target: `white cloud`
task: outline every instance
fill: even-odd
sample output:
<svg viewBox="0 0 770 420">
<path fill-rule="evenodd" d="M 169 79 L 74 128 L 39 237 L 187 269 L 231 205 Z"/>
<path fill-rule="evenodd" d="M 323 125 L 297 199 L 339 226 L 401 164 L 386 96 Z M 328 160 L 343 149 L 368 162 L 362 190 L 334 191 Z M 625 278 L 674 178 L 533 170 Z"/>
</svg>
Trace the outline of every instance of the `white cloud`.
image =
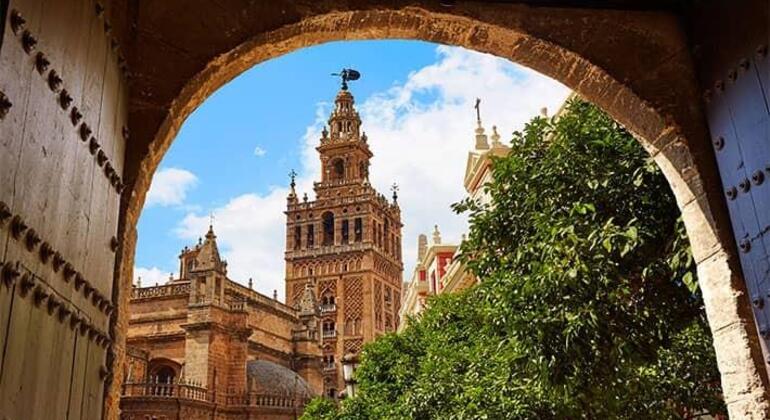
<svg viewBox="0 0 770 420">
<path fill-rule="evenodd" d="M 457 242 L 467 226 L 466 217 L 453 214 L 449 206 L 465 197 L 463 179 L 467 154 L 474 144 L 475 114 L 473 107 L 476 97 L 482 98 L 482 118 L 488 134 L 496 124 L 504 142 L 508 142 L 512 131 L 519 129 L 543 107 L 555 111 L 568 94 L 568 89 L 547 77 L 499 58 L 458 48 L 441 46 L 437 48 L 437 62 L 410 74 L 404 83 L 359 102 L 358 107 L 374 155 L 371 168 L 371 182 L 384 194 L 394 181 L 400 185 L 399 201 L 402 209 L 405 278 L 409 279 L 416 257 L 416 238 L 419 233 L 430 233 L 434 224 L 439 224 L 445 243 Z M 212 211 L 217 215 L 215 228 L 220 246 L 229 263 L 230 277 L 243 283 L 253 276 L 255 288 L 268 296 L 276 288 L 282 300 L 284 285 L 285 208 L 288 189 L 275 186 L 267 195 L 247 194 L 233 198 L 225 205 Z M 315 147 L 331 106 L 328 102 L 318 105 L 316 120 L 306 129 L 297 194 L 312 193 L 312 182 L 320 175 L 320 164 Z M 192 240 L 206 232 L 208 216 L 194 212 L 188 214 L 178 227 L 179 236 Z"/>
<path fill-rule="evenodd" d="M 155 205 L 166 206 L 180 205 L 184 203 L 188 191 L 197 184 L 197 177 L 191 172 L 184 169 L 174 168 L 163 168 L 154 175 L 147 197 L 146 202 L 147 207 Z"/>
<path fill-rule="evenodd" d="M 267 151 L 263 148 L 259 146 L 256 146 L 254 150 L 254 155 L 258 157 L 262 157 L 266 155 Z"/>
<path fill-rule="evenodd" d="M 163 271 L 157 267 L 146 268 L 144 267 L 134 267 L 134 284 L 138 284 L 140 278 L 142 287 L 153 286 L 157 284 L 161 285 L 166 283 L 168 281 L 170 273 Z"/>
<path fill-rule="evenodd" d="M 493 125 L 497 126 L 503 142 L 509 142 L 512 133 L 537 114 L 543 106 L 554 111 L 570 93 L 566 87 L 538 73 L 493 56 L 453 47 L 437 47 L 438 61 L 411 74 L 405 83 L 367 100 L 359 107 L 374 155 L 372 166 L 372 184 L 382 192 L 394 181 L 400 185 L 400 201 L 402 210 L 405 277 L 409 278 L 416 258 L 418 233 L 430 235 L 433 225 L 438 223 L 445 243 L 458 242 L 467 225 L 466 217 L 454 214 L 449 206 L 465 197 L 463 182 L 467 154 L 474 145 L 476 118 L 474 107 L 476 97 L 481 98 L 482 123 L 490 135 Z M 435 100 L 427 102 L 418 99 L 424 95 L 435 96 Z"/>
</svg>

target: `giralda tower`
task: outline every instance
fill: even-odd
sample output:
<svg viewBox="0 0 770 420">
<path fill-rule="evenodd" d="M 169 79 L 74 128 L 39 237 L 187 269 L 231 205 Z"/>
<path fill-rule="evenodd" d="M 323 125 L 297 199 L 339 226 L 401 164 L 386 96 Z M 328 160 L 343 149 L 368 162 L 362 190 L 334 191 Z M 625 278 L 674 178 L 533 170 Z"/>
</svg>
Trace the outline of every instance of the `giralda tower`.
<svg viewBox="0 0 770 420">
<path fill-rule="evenodd" d="M 293 174 L 286 212 L 286 301 L 288 305 L 296 305 L 305 287 L 312 287 L 320 304 L 324 358 L 324 387 L 326 395 L 335 396 L 344 388 L 340 361 L 345 354 L 359 352 L 363 344 L 388 331 L 395 331 L 399 323 L 398 314 L 402 288 L 401 220 L 395 187 L 390 200 L 370 186 L 368 175 L 372 155 L 366 134 L 361 130 L 361 120 L 354 106 L 354 99 L 347 86 L 348 78 L 343 70 L 343 84 L 335 99 L 334 107 L 317 147 L 322 166 L 321 181 L 314 183 L 315 200 L 308 201 L 306 193 L 301 200 L 296 194 Z"/>
</svg>

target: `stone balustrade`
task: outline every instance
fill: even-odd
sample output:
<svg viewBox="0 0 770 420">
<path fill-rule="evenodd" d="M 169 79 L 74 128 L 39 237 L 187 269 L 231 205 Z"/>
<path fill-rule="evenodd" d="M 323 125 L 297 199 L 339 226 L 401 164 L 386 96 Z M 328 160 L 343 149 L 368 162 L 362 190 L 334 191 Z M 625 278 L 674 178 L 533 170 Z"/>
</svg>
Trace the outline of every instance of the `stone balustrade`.
<svg viewBox="0 0 770 420">
<path fill-rule="evenodd" d="M 217 393 L 197 384 L 191 383 L 168 383 L 143 382 L 139 383 L 124 383 L 122 387 L 122 398 L 128 398 L 139 399 L 144 398 L 156 400 L 161 399 L 175 399 L 200 401 L 231 406 L 262 407 L 271 408 L 302 408 L 310 401 L 306 398 L 287 394 L 250 392 L 229 392 Z"/>
<path fill-rule="evenodd" d="M 249 301 L 269 307 L 290 317 L 296 317 L 296 313 L 293 308 L 277 300 L 264 295 L 254 290 L 235 282 L 227 282 L 227 293 L 245 298 L 243 304 L 247 305 Z"/>
<path fill-rule="evenodd" d="M 176 398 L 201 401 L 210 401 L 211 399 L 208 390 L 204 387 L 195 384 L 185 383 L 167 383 L 144 382 L 140 383 L 123 383 L 122 396 L 127 397 L 169 398 Z"/>
<path fill-rule="evenodd" d="M 131 291 L 131 299 L 138 299 L 162 297 L 179 296 L 189 295 L 190 287 L 189 283 L 184 283 L 182 284 L 173 284 L 148 287 L 134 287 Z"/>
</svg>

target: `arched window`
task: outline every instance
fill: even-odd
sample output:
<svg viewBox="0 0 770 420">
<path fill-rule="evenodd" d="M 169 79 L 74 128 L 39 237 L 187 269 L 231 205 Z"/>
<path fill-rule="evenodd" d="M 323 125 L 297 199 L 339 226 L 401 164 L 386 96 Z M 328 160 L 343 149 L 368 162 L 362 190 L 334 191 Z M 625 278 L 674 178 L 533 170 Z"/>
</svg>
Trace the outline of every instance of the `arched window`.
<svg viewBox="0 0 770 420">
<path fill-rule="evenodd" d="M 333 295 L 327 294 L 328 295 L 324 295 L 321 300 L 323 306 L 335 305 L 335 298 Z"/>
<path fill-rule="evenodd" d="M 349 242 L 349 221 L 347 220 L 343 220 L 342 223 L 341 231 L 341 236 L 342 236 L 341 240 L 343 244 L 348 244 Z"/>
<path fill-rule="evenodd" d="M 323 231 L 323 246 L 334 245 L 334 223 L 334 214 L 331 212 L 327 212 L 322 215 Z"/>
<path fill-rule="evenodd" d="M 362 224 L 362 220 L 359 216 L 359 218 L 355 218 L 354 223 L 354 232 L 355 242 L 361 242 L 362 240 L 362 229 L 363 231 Z"/>
<path fill-rule="evenodd" d="M 336 329 L 335 322 L 331 321 L 324 321 L 322 327 L 322 336 L 325 338 L 331 338 L 336 337 Z"/>
<path fill-rule="evenodd" d="M 383 228 L 384 234 L 384 248 L 386 253 L 388 253 L 390 248 L 390 240 L 389 225 L 389 221 L 386 219 L 384 222 L 384 230 Z"/>
<path fill-rule="evenodd" d="M 148 370 L 149 382 L 157 384 L 171 384 L 175 383 L 181 369 L 181 365 L 172 360 L 164 358 L 159 358 L 149 361 Z M 153 395 L 170 395 L 172 390 L 171 386 L 166 386 L 158 385 L 150 390 Z"/>
<path fill-rule="evenodd" d="M 332 353 L 331 355 L 327 355 L 323 356 L 323 368 L 326 370 L 333 370 L 335 366 L 334 365 L 334 356 Z"/>
<path fill-rule="evenodd" d="M 332 161 L 331 166 L 331 170 L 332 180 L 340 180 L 345 178 L 345 161 L 341 158 L 337 158 Z"/>
<path fill-rule="evenodd" d="M 155 375 L 155 379 L 157 383 L 166 384 L 173 383 L 175 378 L 175 372 L 172 367 L 166 366 L 162 366 L 156 371 Z"/>
</svg>

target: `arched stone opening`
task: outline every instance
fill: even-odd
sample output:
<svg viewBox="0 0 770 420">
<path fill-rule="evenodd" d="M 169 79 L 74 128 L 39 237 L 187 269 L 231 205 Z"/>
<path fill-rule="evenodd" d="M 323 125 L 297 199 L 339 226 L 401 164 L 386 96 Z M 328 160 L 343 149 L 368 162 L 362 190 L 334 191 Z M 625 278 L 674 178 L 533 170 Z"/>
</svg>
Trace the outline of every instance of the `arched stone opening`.
<svg viewBox="0 0 770 420">
<path fill-rule="evenodd" d="M 157 358 L 149 361 L 148 368 L 148 377 L 151 382 L 162 384 L 172 384 L 179 380 L 181 376 L 181 370 L 182 368 L 180 364 L 168 359 L 162 358 Z"/>
<path fill-rule="evenodd" d="M 529 67 L 562 82 L 603 109 L 634 133 L 663 171 L 670 184 L 683 215 L 696 262 L 719 365 L 725 397 L 732 415 L 761 417 L 769 412 L 767 377 L 749 303 L 739 268 L 700 108 L 698 91 L 678 23 L 672 16 L 603 11 L 592 14 L 564 10 L 548 16 L 534 8 L 481 5 L 452 9 L 401 7 L 373 2 L 378 8 L 359 10 L 312 10 L 293 23 L 256 34 L 245 42 L 213 48 L 204 66 L 184 81 L 181 90 L 171 93 L 159 125 L 143 124 L 140 111 L 131 115 L 129 129 L 141 135 L 129 156 L 125 176 L 129 186 L 121 204 L 120 233 L 123 245 L 116 272 L 118 280 L 118 319 L 114 333 L 117 341 L 115 363 L 122 363 L 127 315 L 125 311 L 132 275 L 137 222 L 154 172 L 187 116 L 219 87 L 255 64 L 303 47 L 336 40 L 402 38 L 444 43 L 493 54 Z M 621 67 L 612 59 L 628 54 L 628 47 L 641 45 L 645 53 Z M 596 42 L 603 34 L 589 29 L 604 24 L 604 31 L 616 31 L 617 45 Z M 111 384 L 112 399 L 117 398 L 117 386 L 122 380 L 116 376 Z M 582 34 L 573 38 L 571 31 Z"/>
<path fill-rule="evenodd" d="M 341 158 L 336 158 L 331 162 L 329 170 L 332 180 L 343 180 L 346 175 L 346 169 L 344 160 Z"/>
<path fill-rule="evenodd" d="M 327 246 L 334 245 L 335 241 L 335 218 L 334 213 L 330 212 L 326 212 L 322 214 L 322 245 Z"/>
</svg>

